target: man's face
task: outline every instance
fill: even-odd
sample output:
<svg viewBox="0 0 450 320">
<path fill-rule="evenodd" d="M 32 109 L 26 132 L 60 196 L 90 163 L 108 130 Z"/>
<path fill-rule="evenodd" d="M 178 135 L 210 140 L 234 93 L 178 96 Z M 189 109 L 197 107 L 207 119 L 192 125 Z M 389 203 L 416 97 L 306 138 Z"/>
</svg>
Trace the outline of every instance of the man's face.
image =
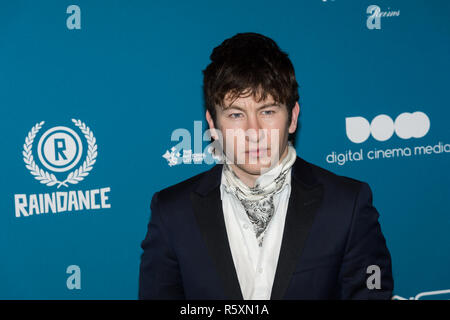
<svg viewBox="0 0 450 320">
<path fill-rule="evenodd" d="M 268 95 L 266 99 L 259 102 L 256 102 L 252 95 L 245 97 L 239 97 L 233 101 L 227 94 L 224 100 L 224 109 L 216 105 L 216 122 L 214 123 L 208 111 L 206 115 L 213 137 L 218 138 L 213 129 L 219 129 L 222 136 L 223 142 L 222 146 L 228 161 L 232 163 L 245 173 L 252 175 L 260 175 L 278 163 L 287 153 L 288 135 L 296 131 L 299 107 L 297 102 L 293 110 L 291 120 L 288 124 L 288 112 L 285 105 L 275 103 L 272 96 Z"/>
</svg>

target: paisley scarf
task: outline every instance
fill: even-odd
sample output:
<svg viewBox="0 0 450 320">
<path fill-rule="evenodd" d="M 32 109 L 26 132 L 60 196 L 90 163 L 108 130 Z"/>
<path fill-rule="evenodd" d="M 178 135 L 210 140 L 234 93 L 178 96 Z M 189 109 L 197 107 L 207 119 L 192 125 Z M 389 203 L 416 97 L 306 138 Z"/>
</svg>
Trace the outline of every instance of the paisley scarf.
<svg viewBox="0 0 450 320">
<path fill-rule="evenodd" d="M 270 172 L 275 173 L 279 171 L 279 174 L 273 179 L 260 185 L 257 181 L 254 187 L 250 187 L 240 180 L 229 165 L 225 162 L 223 167 L 225 179 L 224 183 L 225 189 L 236 197 L 242 204 L 252 224 L 259 245 L 261 248 L 266 229 L 275 211 L 275 208 L 273 199 L 275 194 L 281 191 L 286 181 L 286 176 L 296 159 L 296 150 L 289 141 L 287 155 L 274 167 L 262 175 Z"/>
</svg>

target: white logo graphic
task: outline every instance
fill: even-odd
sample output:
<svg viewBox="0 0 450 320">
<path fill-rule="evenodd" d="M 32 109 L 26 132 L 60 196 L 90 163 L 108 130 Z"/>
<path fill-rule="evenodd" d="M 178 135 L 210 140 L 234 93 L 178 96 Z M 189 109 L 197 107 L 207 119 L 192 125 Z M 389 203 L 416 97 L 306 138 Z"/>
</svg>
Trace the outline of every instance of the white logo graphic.
<svg viewBox="0 0 450 320">
<path fill-rule="evenodd" d="M 366 282 L 366 285 L 369 290 L 377 289 L 381 289 L 381 270 L 379 266 L 377 265 L 371 265 L 367 267 L 366 272 L 368 274 L 370 274 Z"/>
<path fill-rule="evenodd" d="M 422 112 L 418 111 L 413 113 L 402 113 L 393 121 L 389 116 L 384 114 L 376 116 L 370 124 L 365 118 L 359 116 L 346 118 L 346 133 L 349 140 L 355 143 L 361 143 L 367 140 L 371 134 L 375 140 L 381 141 L 385 141 L 391 138 L 394 132 L 400 139 L 420 138 L 424 137 L 428 132 L 430 128 L 430 121 L 427 115 Z"/>
<path fill-rule="evenodd" d="M 211 140 L 211 131 L 209 128 L 203 133 L 202 121 L 194 121 L 194 134 L 193 141 L 190 130 L 183 128 L 178 128 L 173 131 L 171 135 L 171 141 L 181 141 L 174 146 L 173 146 L 162 155 L 163 158 L 167 160 L 168 165 L 171 167 L 181 164 L 203 164 L 201 163 L 211 164 L 221 160 L 221 156 L 213 154 L 213 148 L 221 142 L 215 141 L 210 143 L 204 148 L 202 143 Z M 194 145 L 192 146 L 192 140 Z M 220 132 L 218 132 L 219 136 Z"/>
<path fill-rule="evenodd" d="M 73 290 L 75 289 L 80 290 L 81 288 L 81 270 L 79 266 L 77 265 L 71 265 L 67 267 L 66 272 L 66 273 L 71 275 L 66 279 L 66 285 L 69 290 Z"/>
<path fill-rule="evenodd" d="M 39 159 L 44 166 L 48 169 L 55 172 L 64 172 L 69 170 L 75 166 L 80 160 L 83 148 L 81 140 L 77 133 L 69 128 L 60 126 L 49 129 L 45 132 L 40 139 L 37 148 Z"/>
<path fill-rule="evenodd" d="M 381 17 L 378 16 L 381 10 L 379 6 L 373 5 L 371 5 L 367 8 L 366 13 L 370 15 L 367 19 L 366 23 L 367 27 L 369 30 L 376 29 L 381 29 Z"/>
<path fill-rule="evenodd" d="M 169 166 L 173 166 L 178 164 L 178 159 L 180 158 L 181 154 L 178 152 L 177 152 L 175 147 L 172 147 L 170 153 L 168 149 L 162 156 L 164 158 L 168 161 Z"/>
<path fill-rule="evenodd" d="M 366 25 L 369 30 L 377 29 L 381 29 L 381 17 L 388 17 L 399 16 L 400 14 L 400 10 L 394 11 L 381 11 L 380 7 L 376 5 L 371 5 L 367 7 L 366 13 L 369 14 L 368 19 L 367 17 Z"/>
<path fill-rule="evenodd" d="M 37 148 L 38 157 L 43 166 L 49 170 L 55 172 L 60 173 L 68 171 L 77 165 L 81 158 L 83 151 L 83 145 L 79 136 L 75 131 L 69 128 L 61 126 L 57 126 L 46 131 L 39 140 Z M 41 129 L 45 122 L 37 123 L 30 131 L 25 139 L 25 143 L 23 147 L 23 159 L 27 168 L 33 176 L 43 184 L 50 186 L 57 185 L 57 189 L 62 185 L 68 188 L 68 184 L 76 184 L 88 176 L 96 161 L 97 153 L 97 147 L 96 140 L 91 130 L 80 120 L 72 119 L 72 121 L 81 131 L 86 139 L 88 148 L 86 158 L 82 165 L 74 171 L 70 172 L 63 181 L 59 181 L 54 174 L 39 168 L 34 159 L 32 151 L 34 140 L 37 134 Z"/>
<path fill-rule="evenodd" d="M 81 10 L 79 6 L 77 5 L 71 5 L 67 7 L 66 12 L 68 14 L 72 14 L 66 18 L 66 25 L 69 30 L 80 29 L 81 29 Z"/>
<path fill-rule="evenodd" d="M 209 145 L 205 152 L 201 153 L 192 153 L 192 149 L 183 150 L 183 154 L 181 157 L 180 151 L 177 152 L 175 147 L 172 147 L 170 150 L 166 150 L 165 154 L 161 156 L 166 159 L 170 167 L 181 164 L 181 163 L 186 164 L 192 164 L 190 163 L 198 164 L 202 164 L 209 154 L 214 159 L 218 161 L 222 161 L 222 157 L 217 155 L 213 154 L 212 147 Z"/>
<path fill-rule="evenodd" d="M 410 297 L 409 299 L 396 295 L 395 294 L 392 298 L 392 300 L 419 300 L 423 297 L 428 296 L 442 295 L 446 294 L 450 294 L 450 289 L 445 289 L 447 290 L 439 290 L 435 291 L 423 292 L 418 294 L 414 297 Z"/>
</svg>

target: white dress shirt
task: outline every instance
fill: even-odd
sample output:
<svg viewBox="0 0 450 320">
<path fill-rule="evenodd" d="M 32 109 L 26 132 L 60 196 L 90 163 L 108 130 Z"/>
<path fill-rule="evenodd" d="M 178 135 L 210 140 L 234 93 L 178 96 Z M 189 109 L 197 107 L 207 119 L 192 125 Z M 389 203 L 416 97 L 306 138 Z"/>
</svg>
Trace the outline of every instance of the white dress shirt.
<svg viewBox="0 0 450 320">
<path fill-rule="evenodd" d="M 270 299 L 274 279 L 283 235 L 286 213 L 291 190 L 291 167 L 288 171 L 285 182 L 280 191 L 274 195 L 274 203 L 275 211 L 268 225 L 265 233 L 262 247 L 259 247 L 253 227 L 242 204 L 233 194 L 228 192 L 224 186 L 226 180 L 222 172 L 222 176 L 220 189 L 226 229 L 233 260 L 242 293 L 245 300 L 266 300 Z M 281 171 L 281 167 L 279 163 L 278 165 L 268 171 L 257 178 L 256 183 L 265 184 L 279 175 Z"/>
</svg>

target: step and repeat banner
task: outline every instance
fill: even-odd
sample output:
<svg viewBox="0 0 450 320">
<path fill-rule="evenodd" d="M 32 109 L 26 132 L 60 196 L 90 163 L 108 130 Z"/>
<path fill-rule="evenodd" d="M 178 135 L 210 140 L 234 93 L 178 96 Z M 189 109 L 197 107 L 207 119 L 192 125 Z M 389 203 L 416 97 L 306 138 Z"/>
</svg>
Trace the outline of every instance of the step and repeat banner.
<svg viewBox="0 0 450 320">
<path fill-rule="evenodd" d="M 300 87 L 301 116 L 296 142 L 297 153 L 306 160 L 339 174 L 368 182 L 373 191 L 373 199 L 392 258 L 396 299 L 450 299 L 450 36 L 450 1 L 342 0 L 274 1 L 49 1 L 16 1 L 0 2 L 0 151 L 0 299 L 137 299 L 141 247 L 150 217 L 150 200 L 155 192 L 211 168 L 210 141 L 202 136 L 207 128 L 202 97 L 202 70 L 208 65 L 210 52 L 224 40 L 240 32 L 257 32 L 274 39 L 292 60 Z"/>
</svg>

